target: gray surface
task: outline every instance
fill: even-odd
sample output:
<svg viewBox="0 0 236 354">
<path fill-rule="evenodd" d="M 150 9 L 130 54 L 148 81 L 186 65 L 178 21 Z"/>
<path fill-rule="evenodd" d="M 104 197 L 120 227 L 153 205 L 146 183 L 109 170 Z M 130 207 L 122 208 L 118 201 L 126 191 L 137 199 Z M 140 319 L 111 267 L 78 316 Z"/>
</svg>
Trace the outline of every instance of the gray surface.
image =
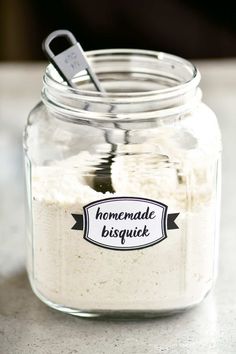
<svg viewBox="0 0 236 354">
<path fill-rule="evenodd" d="M 236 61 L 211 61 L 198 63 L 203 76 L 202 85 L 205 101 L 217 112 L 223 135 L 224 152 L 223 167 L 223 192 L 219 276 L 215 290 L 200 306 L 181 315 L 155 320 L 136 322 L 112 322 L 85 320 L 62 314 L 48 308 L 33 295 L 26 276 L 24 264 L 24 245 L 23 176 L 21 138 L 21 132 L 28 112 L 37 101 L 39 97 L 43 67 L 39 65 L 0 65 L 0 198 L 0 352 L 5 354 L 24 353 L 122 353 L 236 353 L 236 263 L 235 258 L 236 245 L 235 224 L 236 212 L 235 195 L 236 173 L 235 144 L 236 136 Z"/>
</svg>

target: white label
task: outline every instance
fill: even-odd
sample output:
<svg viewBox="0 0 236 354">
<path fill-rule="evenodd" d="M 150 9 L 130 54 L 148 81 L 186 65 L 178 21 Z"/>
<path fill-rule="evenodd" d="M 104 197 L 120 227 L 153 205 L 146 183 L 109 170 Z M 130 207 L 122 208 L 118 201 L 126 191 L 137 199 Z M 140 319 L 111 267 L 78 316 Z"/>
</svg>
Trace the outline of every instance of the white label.
<svg viewBox="0 0 236 354">
<path fill-rule="evenodd" d="M 166 231 L 167 213 L 167 206 L 159 202 L 153 200 L 136 197 L 117 197 L 115 198 L 109 198 L 93 202 L 84 207 L 84 238 L 88 241 L 101 247 L 119 250 L 131 250 L 143 248 L 151 246 L 163 240 L 167 237 Z"/>
</svg>

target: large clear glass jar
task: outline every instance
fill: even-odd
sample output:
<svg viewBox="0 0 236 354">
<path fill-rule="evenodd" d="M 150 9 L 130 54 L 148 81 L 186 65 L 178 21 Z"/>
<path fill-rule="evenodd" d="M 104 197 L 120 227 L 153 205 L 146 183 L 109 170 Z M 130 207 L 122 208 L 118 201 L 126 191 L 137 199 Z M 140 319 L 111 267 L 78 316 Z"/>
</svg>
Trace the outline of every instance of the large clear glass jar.
<svg viewBox="0 0 236 354">
<path fill-rule="evenodd" d="M 201 101 L 200 74 L 191 63 L 181 58 L 164 53 L 138 50 L 101 50 L 86 53 L 106 92 L 102 94 L 95 91 L 85 71 L 74 78 L 79 90 L 70 88 L 65 84 L 52 66 L 48 66 L 45 74 L 41 101 L 30 114 L 24 135 L 24 144 L 28 201 L 27 226 L 28 274 L 34 292 L 44 302 L 54 308 L 74 315 L 91 317 L 100 316 L 155 316 L 184 310 L 201 302 L 212 287 L 216 274 L 219 218 L 221 138 L 215 114 Z"/>
</svg>

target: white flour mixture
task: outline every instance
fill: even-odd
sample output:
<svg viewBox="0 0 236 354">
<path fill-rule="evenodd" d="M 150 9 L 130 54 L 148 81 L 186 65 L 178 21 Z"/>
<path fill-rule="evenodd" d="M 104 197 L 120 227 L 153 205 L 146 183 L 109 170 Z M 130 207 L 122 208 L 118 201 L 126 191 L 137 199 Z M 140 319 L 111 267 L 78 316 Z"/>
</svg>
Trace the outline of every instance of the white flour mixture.
<svg viewBox="0 0 236 354">
<path fill-rule="evenodd" d="M 153 151 L 153 156 L 144 155 L 148 145 L 127 145 L 119 148 L 126 149 L 127 155 L 117 155 L 112 167 L 112 182 L 116 193 L 112 195 L 99 193 L 92 188 L 92 177 L 83 173 L 87 164 L 95 159 L 86 151 L 48 166 L 32 166 L 33 247 L 29 246 L 29 250 L 33 249 L 33 253 L 29 257 L 29 271 L 35 291 L 45 299 L 55 304 L 62 304 L 67 307 L 84 310 L 151 310 L 162 311 L 181 308 L 193 305 L 199 302 L 211 288 L 214 277 L 214 263 L 216 222 L 216 192 L 213 186 L 216 175 L 215 167 L 218 156 L 217 147 L 212 146 L 206 131 L 201 134 L 202 149 L 195 149 L 193 135 L 187 138 L 193 146 L 189 149 L 179 143 L 178 139 L 170 139 L 174 129 L 163 126 L 158 129 L 154 140 L 150 139 L 150 146 L 157 146 L 157 151 Z M 83 213 L 83 206 L 97 200 L 116 196 L 135 196 L 153 199 L 168 205 L 168 212 L 180 213 L 176 221 L 179 229 L 169 231 L 166 239 L 152 247 L 125 252 L 101 248 L 84 240 L 83 231 L 71 230 L 74 222 L 71 213 Z M 132 154 L 133 150 L 140 151 L 138 156 Z M 191 118 L 183 124 L 191 125 Z"/>
</svg>

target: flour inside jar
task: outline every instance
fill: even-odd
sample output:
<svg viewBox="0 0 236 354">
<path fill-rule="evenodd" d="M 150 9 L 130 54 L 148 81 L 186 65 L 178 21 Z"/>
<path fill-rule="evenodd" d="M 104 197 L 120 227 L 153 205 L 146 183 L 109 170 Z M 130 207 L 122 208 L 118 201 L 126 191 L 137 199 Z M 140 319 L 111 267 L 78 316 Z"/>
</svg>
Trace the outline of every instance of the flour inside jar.
<svg viewBox="0 0 236 354">
<path fill-rule="evenodd" d="M 121 147 L 112 165 L 112 182 L 116 193 L 98 193 L 93 188 L 92 169 L 90 174 L 85 172 L 88 161 L 92 161 L 96 158 L 85 151 L 67 159 L 59 161 L 53 165 L 32 167 L 32 201 L 34 248 L 33 257 L 29 263 L 30 273 L 34 280 L 35 291 L 56 304 L 65 304 L 70 308 L 101 310 L 149 310 L 163 311 L 190 306 L 198 302 L 211 287 L 214 276 L 214 264 L 211 257 L 215 247 L 215 229 L 214 216 L 216 205 L 216 195 L 212 184 L 214 180 L 215 172 L 209 160 L 204 161 L 195 148 L 183 154 L 183 147 L 176 141 L 163 139 L 171 133 L 170 128 L 160 128 L 155 139 L 148 142 L 158 147 L 157 152 L 147 156 L 147 147 L 142 144 Z M 168 205 L 168 212 L 178 212 L 178 229 L 168 231 L 167 239 L 148 248 L 126 252 L 99 247 L 85 240 L 83 230 L 72 230 L 73 222 L 72 213 L 83 214 L 83 206 L 98 200 L 123 196 L 148 198 L 159 201 Z"/>
</svg>

